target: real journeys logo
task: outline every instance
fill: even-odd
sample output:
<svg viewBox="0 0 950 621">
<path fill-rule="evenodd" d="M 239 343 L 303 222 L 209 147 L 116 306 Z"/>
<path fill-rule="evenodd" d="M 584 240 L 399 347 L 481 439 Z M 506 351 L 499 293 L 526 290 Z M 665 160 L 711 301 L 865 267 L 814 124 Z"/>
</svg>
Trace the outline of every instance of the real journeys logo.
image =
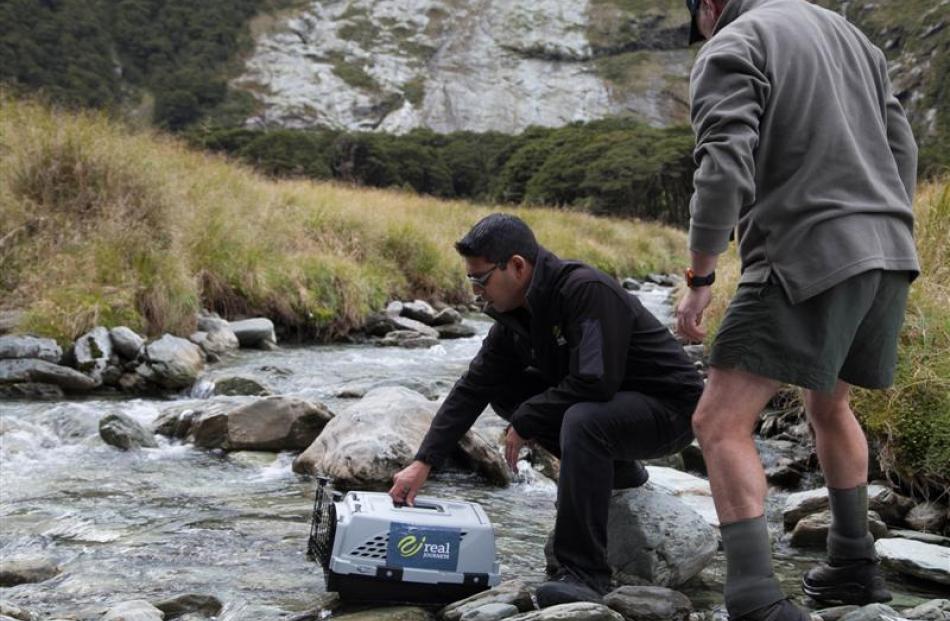
<svg viewBox="0 0 950 621">
<path fill-rule="evenodd" d="M 387 557 L 387 564 L 395 566 L 455 571 L 458 563 L 458 548 L 460 540 L 460 529 L 433 527 L 419 527 L 402 523 L 393 523 L 390 528 L 389 547 Z"/>
</svg>

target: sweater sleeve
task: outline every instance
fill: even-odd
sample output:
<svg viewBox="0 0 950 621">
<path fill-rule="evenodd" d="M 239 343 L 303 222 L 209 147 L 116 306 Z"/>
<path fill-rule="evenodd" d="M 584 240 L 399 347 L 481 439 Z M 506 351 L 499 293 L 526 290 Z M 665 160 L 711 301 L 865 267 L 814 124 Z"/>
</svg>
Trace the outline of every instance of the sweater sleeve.
<svg viewBox="0 0 950 621">
<path fill-rule="evenodd" d="M 435 467 L 439 466 L 454 449 L 499 389 L 524 368 L 508 335 L 501 325 L 495 324 L 489 332 L 476 356 L 471 363 L 467 372 L 457 381 L 435 416 L 414 458 Z"/>
<path fill-rule="evenodd" d="M 886 125 L 888 145 L 893 156 L 910 205 L 913 204 L 916 189 L 918 154 L 918 148 L 904 110 L 893 92 L 887 72 L 887 62 L 882 52 L 880 60 L 886 91 Z"/>
<path fill-rule="evenodd" d="M 760 67 L 764 64 L 757 56 L 756 45 L 747 39 L 752 35 L 740 32 L 723 31 L 716 35 L 701 52 L 693 68 L 690 83 L 691 119 L 696 139 L 694 155 L 697 167 L 694 177 L 694 192 L 690 204 L 689 246 L 692 250 L 716 256 L 725 250 L 742 208 L 755 201 L 755 151 L 758 145 L 760 120 L 767 103 L 771 88 L 765 73 Z"/>
</svg>

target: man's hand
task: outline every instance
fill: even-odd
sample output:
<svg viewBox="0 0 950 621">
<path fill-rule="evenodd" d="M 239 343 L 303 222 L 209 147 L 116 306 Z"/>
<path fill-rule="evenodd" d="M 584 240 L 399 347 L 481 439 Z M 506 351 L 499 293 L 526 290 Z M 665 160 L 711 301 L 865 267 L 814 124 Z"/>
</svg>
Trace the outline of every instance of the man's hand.
<svg viewBox="0 0 950 621">
<path fill-rule="evenodd" d="M 509 426 L 506 434 L 505 457 L 509 467 L 513 473 L 517 474 L 517 463 L 520 450 L 526 442 L 517 432 L 513 426 Z"/>
<path fill-rule="evenodd" d="M 431 466 L 421 461 L 415 460 L 408 466 L 393 475 L 394 486 L 390 489 L 389 494 L 395 503 L 404 503 L 410 506 L 414 506 L 414 501 L 417 494 L 425 482 L 431 470 Z"/>
<path fill-rule="evenodd" d="M 710 303 L 712 295 L 710 286 L 688 289 L 686 296 L 680 302 L 676 310 L 677 320 L 677 332 L 691 342 L 702 342 L 706 335 L 706 331 L 701 326 L 703 313 Z"/>
</svg>

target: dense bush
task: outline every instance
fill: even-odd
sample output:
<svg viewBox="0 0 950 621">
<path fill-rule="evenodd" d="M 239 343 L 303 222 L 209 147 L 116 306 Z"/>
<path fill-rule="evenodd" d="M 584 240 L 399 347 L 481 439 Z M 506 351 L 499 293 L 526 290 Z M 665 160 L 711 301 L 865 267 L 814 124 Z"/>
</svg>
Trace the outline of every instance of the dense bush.
<svg viewBox="0 0 950 621">
<path fill-rule="evenodd" d="M 609 120 L 558 128 L 531 128 L 519 135 L 464 132 L 437 134 L 428 130 L 416 130 L 404 136 L 307 130 L 259 130 L 205 129 L 188 134 L 197 146 L 235 155 L 270 175 L 333 179 L 376 187 L 401 187 L 440 197 L 576 208 L 594 213 L 639 217 L 680 225 L 688 223 L 688 205 L 693 170 L 691 133 L 688 128 L 656 129 L 628 120 Z"/>
</svg>

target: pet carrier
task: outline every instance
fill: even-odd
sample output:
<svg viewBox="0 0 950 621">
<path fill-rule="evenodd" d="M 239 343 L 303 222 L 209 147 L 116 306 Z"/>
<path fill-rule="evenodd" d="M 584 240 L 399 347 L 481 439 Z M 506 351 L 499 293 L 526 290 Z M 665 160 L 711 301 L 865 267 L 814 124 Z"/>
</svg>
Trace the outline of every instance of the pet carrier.
<svg viewBox="0 0 950 621">
<path fill-rule="evenodd" d="M 425 497 L 419 497 L 413 506 L 396 505 L 388 494 L 350 490 L 345 496 L 333 490 L 328 478 L 319 477 L 316 491 L 308 547 L 308 557 L 323 566 L 328 591 L 336 591 L 344 600 L 380 602 L 444 604 L 459 600 L 498 584 L 500 578 L 492 525 L 481 507 L 476 503 Z"/>
</svg>

